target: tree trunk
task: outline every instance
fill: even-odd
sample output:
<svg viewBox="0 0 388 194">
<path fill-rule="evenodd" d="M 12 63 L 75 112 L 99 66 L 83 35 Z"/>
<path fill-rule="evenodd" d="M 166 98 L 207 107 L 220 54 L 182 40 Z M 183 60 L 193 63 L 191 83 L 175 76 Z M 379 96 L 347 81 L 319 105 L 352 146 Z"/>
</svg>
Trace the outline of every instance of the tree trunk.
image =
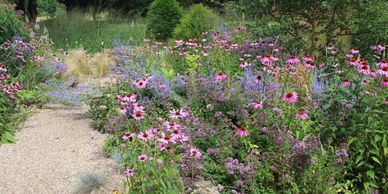
<svg viewBox="0 0 388 194">
<path fill-rule="evenodd" d="M 17 4 L 16 9 L 17 10 L 23 10 L 25 15 L 28 17 L 29 22 L 34 23 L 36 22 L 37 14 L 37 4 L 36 0 L 18 0 L 16 4 Z"/>
<path fill-rule="evenodd" d="M 317 26 L 317 21 L 316 17 L 317 18 L 316 14 L 317 8 L 316 0 L 314 0 L 312 4 L 312 15 L 311 22 L 310 22 L 312 27 L 310 40 L 311 42 L 311 50 L 312 52 L 315 51 L 316 47 L 316 38 L 317 38 L 316 34 L 317 28 L 316 30 Z"/>
</svg>

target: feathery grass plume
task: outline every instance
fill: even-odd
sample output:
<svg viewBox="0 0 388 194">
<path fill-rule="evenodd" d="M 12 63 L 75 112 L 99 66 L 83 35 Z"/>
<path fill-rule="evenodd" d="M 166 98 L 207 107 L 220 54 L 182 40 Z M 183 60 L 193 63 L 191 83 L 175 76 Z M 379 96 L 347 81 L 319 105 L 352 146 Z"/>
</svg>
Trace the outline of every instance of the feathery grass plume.
<svg viewBox="0 0 388 194">
<path fill-rule="evenodd" d="M 68 66 L 68 70 L 65 74 L 65 76 L 69 77 L 73 75 L 78 76 L 94 77 L 95 78 L 101 77 L 108 73 L 111 66 L 114 62 L 114 56 L 111 50 L 106 49 L 98 53 L 94 54 L 89 54 L 83 49 L 77 49 L 69 51 L 72 55 L 68 57 L 65 57 L 64 61 Z"/>
<path fill-rule="evenodd" d="M 97 189 L 101 189 L 102 188 L 106 185 L 106 181 L 102 174 L 95 172 L 88 172 L 83 175 L 82 175 L 78 184 L 73 193 L 76 194 L 81 194 L 90 193 Z"/>
</svg>

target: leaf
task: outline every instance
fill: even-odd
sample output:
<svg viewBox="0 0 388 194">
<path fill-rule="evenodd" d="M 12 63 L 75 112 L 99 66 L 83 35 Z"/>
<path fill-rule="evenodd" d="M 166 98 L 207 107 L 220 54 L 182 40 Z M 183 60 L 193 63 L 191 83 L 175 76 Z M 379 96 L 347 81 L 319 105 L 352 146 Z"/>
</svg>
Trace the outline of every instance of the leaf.
<svg viewBox="0 0 388 194">
<path fill-rule="evenodd" d="M 356 163 L 358 163 L 363 159 L 362 155 L 358 155 L 360 156 L 357 156 L 356 161 Z"/>
<path fill-rule="evenodd" d="M 375 142 L 378 142 L 383 138 L 379 135 L 375 135 L 374 138 Z"/>
<path fill-rule="evenodd" d="M 380 160 L 375 157 L 371 157 L 372 159 L 373 160 L 379 164 L 381 165 L 381 162 L 379 161 Z"/>
<path fill-rule="evenodd" d="M 15 143 L 15 141 L 14 137 L 11 133 L 7 132 L 5 132 L 1 137 L 1 142 L 10 143 Z"/>
<path fill-rule="evenodd" d="M 369 187 L 369 182 L 364 182 L 363 184 L 365 190 L 366 188 L 366 191 Z"/>
<path fill-rule="evenodd" d="M 375 178 L 375 174 L 374 171 L 370 170 L 368 171 L 367 172 L 367 176 L 368 176 L 373 179 Z"/>
</svg>

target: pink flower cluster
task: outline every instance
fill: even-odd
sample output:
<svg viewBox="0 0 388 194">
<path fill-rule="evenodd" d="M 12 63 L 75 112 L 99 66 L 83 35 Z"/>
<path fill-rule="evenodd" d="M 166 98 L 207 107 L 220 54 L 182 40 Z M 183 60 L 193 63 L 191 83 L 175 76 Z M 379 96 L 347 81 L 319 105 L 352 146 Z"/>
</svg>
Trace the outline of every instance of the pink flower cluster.
<svg viewBox="0 0 388 194">
<path fill-rule="evenodd" d="M 22 88 L 20 83 L 11 83 L 10 85 L 6 85 L 2 87 L 2 91 L 6 93 L 7 93 L 10 98 L 15 98 L 15 92 L 17 92 L 21 90 L 21 88 Z"/>
<path fill-rule="evenodd" d="M 347 62 L 347 64 L 356 68 L 358 73 L 364 76 L 376 77 L 377 76 L 382 76 L 381 80 L 380 84 L 384 87 L 388 87 L 388 79 L 387 81 L 388 73 L 388 60 L 383 60 L 379 62 L 375 65 L 376 67 L 377 68 L 373 68 L 367 61 L 361 59 L 361 55 L 360 55 L 358 50 L 353 49 L 345 56 L 351 59 Z M 350 86 L 352 81 L 348 79 L 344 79 L 342 83 L 342 86 L 346 87 Z M 380 47 L 374 46 L 373 49 L 381 50 L 384 51 L 386 47 Z M 368 81 L 364 79 L 361 84 L 365 85 L 369 83 Z M 358 55 L 357 59 L 354 58 L 353 54 L 358 54 Z"/>
<path fill-rule="evenodd" d="M 0 89 L 7 94 L 10 98 L 14 98 L 15 96 L 15 92 L 16 92 L 20 91 L 22 87 L 20 83 L 16 82 L 16 83 L 7 84 L 3 83 L 5 80 L 11 78 L 11 75 L 6 73 L 7 72 L 7 68 L 5 65 L 1 64 L 0 65 Z"/>
<path fill-rule="evenodd" d="M 138 104 L 137 101 L 137 96 L 136 94 L 132 94 L 128 96 L 116 96 L 116 100 L 119 104 L 120 110 L 121 113 L 127 116 L 129 116 L 129 115 L 134 119 L 138 121 L 144 119 L 144 107 Z"/>
<path fill-rule="evenodd" d="M 139 141 L 146 143 L 152 147 L 154 147 L 160 151 L 160 153 L 167 152 L 174 152 L 174 146 L 177 144 L 185 144 L 189 141 L 189 137 L 185 133 L 185 127 L 178 123 L 174 121 L 166 121 L 158 128 L 151 128 L 141 132 L 137 133 L 124 133 L 121 138 L 125 142 L 131 142 L 135 141 L 135 137 Z M 202 156 L 201 152 L 197 148 L 191 147 L 188 152 L 189 155 L 196 158 L 201 158 Z M 137 160 L 140 162 L 146 162 L 153 159 L 153 157 L 143 152 L 138 156 Z M 118 97 L 119 101 L 125 104 L 130 101 L 134 101 L 135 97 L 133 96 L 126 96 L 122 97 Z M 135 175 L 135 169 L 127 169 L 124 173 L 125 176 L 130 177 Z M 177 118 L 183 118 L 187 113 L 181 113 L 185 111 L 175 109 L 170 111 L 175 116 L 177 111 L 179 111 L 181 115 Z M 143 145 L 142 143 L 138 145 Z"/>
</svg>

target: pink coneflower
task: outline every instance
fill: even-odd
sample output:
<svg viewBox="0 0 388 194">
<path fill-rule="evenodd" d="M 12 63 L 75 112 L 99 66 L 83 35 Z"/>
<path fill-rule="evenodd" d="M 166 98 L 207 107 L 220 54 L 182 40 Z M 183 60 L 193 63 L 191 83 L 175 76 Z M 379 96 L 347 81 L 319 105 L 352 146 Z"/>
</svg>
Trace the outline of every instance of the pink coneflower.
<svg viewBox="0 0 388 194">
<path fill-rule="evenodd" d="M 292 104 L 296 102 L 298 98 L 298 94 L 295 92 L 290 92 L 286 93 L 283 97 L 283 100 L 288 104 Z"/>
<path fill-rule="evenodd" d="M 144 119 L 144 112 L 139 110 L 138 111 L 134 111 L 134 114 L 133 112 L 132 116 L 135 120 L 140 121 L 142 119 Z"/>
<path fill-rule="evenodd" d="M 366 79 L 365 79 L 361 81 L 361 85 L 366 85 L 370 82 Z"/>
<path fill-rule="evenodd" d="M 183 40 L 177 39 L 179 40 L 175 40 L 175 42 L 176 46 L 180 46 L 185 42 Z"/>
<path fill-rule="evenodd" d="M 175 139 L 179 139 L 182 134 L 180 129 L 178 128 L 174 128 L 170 131 L 172 131 L 172 138 Z"/>
<path fill-rule="evenodd" d="M 5 72 L 7 72 L 7 67 L 6 69 L 5 65 L 0 65 L 0 71 Z"/>
<path fill-rule="evenodd" d="M 313 62 L 307 62 L 304 64 L 304 68 L 305 67 L 308 69 L 313 69 L 311 70 L 315 69 L 315 66 Z"/>
<path fill-rule="evenodd" d="M 129 99 L 129 101 L 134 103 L 135 102 L 137 101 L 136 97 L 137 99 L 137 95 L 136 94 L 132 94 L 128 97 Z"/>
<path fill-rule="evenodd" d="M 127 169 L 124 174 L 125 174 L 126 177 L 129 177 L 134 176 L 135 172 L 135 170 L 133 169 Z"/>
<path fill-rule="evenodd" d="M 352 59 L 354 56 L 351 54 L 346 54 L 345 56 L 350 59 Z"/>
<path fill-rule="evenodd" d="M 0 80 L 3 79 L 8 79 L 12 76 L 9 74 L 0 74 Z"/>
<path fill-rule="evenodd" d="M 160 151 L 165 151 L 169 152 L 173 151 L 173 149 L 172 145 L 168 144 L 161 144 L 158 146 Z"/>
<path fill-rule="evenodd" d="M 305 62 L 313 62 L 313 58 L 311 56 L 307 55 L 303 58 L 304 63 Z"/>
<path fill-rule="evenodd" d="M 240 128 L 238 128 L 236 132 L 238 136 L 243 136 L 247 137 L 249 134 L 249 132 L 246 128 L 242 127 Z"/>
<path fill-rule="evenodd" d="M 381 80 L 381 84 L 385 87 L 388 87 L 388 77 L 384 77 L 382 81 Z"/>
<path fill-rule="evenodd" d="M 359 54 L 359 50 L 353 49 L 352 49 L 349 51 L 353 54 Z"/>
<path fill-rule="evenodd" d="M 22 88 L 21 84 L 19 83 L 12 83 L 11 86 L 15 91 L 20 91 Z"/>
<path fill-rule="evenodd" d="M 131 106 L 134 112 L 141 111 L 139 112 L 144 112 L 144 107 L 139 105 L 137 104 L 139 103 L 134 102 L 136 103 L 132 103 Z"/>
<path fill-rule="evenodd" d="M 303 120 L 307 120 L 308 118 L 308 114 L 304 109 L 300 109 L 296 114 L 296 118 Z"/>
<path fill-rule="evenodd" d="M 143 79 L 137 79 L 139 80 L 135 80 L 133 83 L 137 88 L 141 89 L 146 87 L 147 83 L 147 81 Z"/>
<path fill-rule="evenodd" d="M 244 68 L 252 65 L 252 63 L 247 61 L 240 63 L 240 67 L 243 67 Z"/>
<path fill-rule="evenodd" d="M 255 109 L 262 108 L 263 105 L 262 104 L 260 101 L 256 101 L 252 103 L 252 107 Z"/>
<path fill-rule="evenodd" d="M 145 162 L 148 158 L 148 156 L 144 154 L 142 154 L 138 156 L 138 160 L 141 162 Z"/>
<path fill-rule="evenodd" d="M 288 58 L 287 63 L 290 64 L 296 64 L 300 62 L 300 61 L 297 57 L 293 56 L 292 56 Z"/>
<path fill-rule="evenodd" d="M 382 61 L 378 63 L 377 62 L 377 66 L 379 66 L 381 68 L 385 66 L 388 66 L 388 60 L 384 60 Z"/>
<path fill-rule="evenodd" d="M 139 134 L 138 133 L 138 138 L 144 141 L 146 141 L 146 142 L 154 137 L 152 130 L 148 130 L 144 132 L 143 132 Z"/>
<path fill-rule="evenodd" d="M 369 73 L 369 74 L 371 77 L 375 77 L 376 75 L 376 71 L 371 69 Z"/>
<path fill-rule="evenodd" d="M 198 149 L 196 148 L 190 148 L 189 152 L 190 150 L 190 156 L 198 158 L 201 158 L 202 156 L 202 155 Z"/>
<path fill-rule="evenodd" d="M 189 141 L 189 136 L 184 135 L 186 134 L 181 133 L 180 135 L 175 138 L 174 139 L 182 143 Z"/>
<path fill-rule="evenodd" d="M 159 141 L 165 144 L 171 143 L 170 142 L 175 144 L 176 143 L 172 137 L 171 135 L 166 135 L 166 134 L 162 132 L 162 138 L 159 139 Z"/>
<path fill-rule="evenodd" d="M 353 66 L 358 66 L 359 64 L 359 62 L 355 59 L 353 58 L 347 63 Z"/>
<path fill-rule="evenodd" d="M 148 74 L 144 80 L 147 82 L 148 82 L 153 79 L 153 76 L 149 74 L 149 76 Z"/>
<path fill-rule="evenodd" d="M 174 110 L 168 111 L 170 112 L 169 117 L 173 119 L 180 118 L 184 118 L 188 116 L 188 113 L 187 112 L 182 110 L 183 109 L 178 110 L 172 109 Z"/>
<path fill-rule="evenodd" d="M 144 42 L 150 42 L 150 39 L 143 39 Z"/>
<path fill-rule="evenodd" d="M 345 87 L 349 87 L 351 85 L 351 81 L 348 79 L 346 79 L 342 81 L 342 86 Z"/>
<path fill-rule="evenodd" d="M 387 77 L 388 77 L 388 66 L 382 66 L 380 70 L 377 71 L 377 74 L 384 75 Z"/>
<path fill-rule="evenodd" d="M 120 107 L 119 110 L 120 113 L 125 114 L 127 113 L 127 109 L 124 107 Z"/>
<path fill-rule="evenodd" d="M 388 98 L 385 98 L 385 99 L 383 104 L 388 105 Z"/>
<path fill-rule="evenodd" d="M 265 65 L 273 62 L 278 60 L 279 59 L 268 54 L 266 55 L 264 55 L 266 56 L 260 59 L 261 63 L 263 63 Z"/>
<path fill-rule="evenodd" d="M 358 72 L 365 75 L 369 75 L 370 73 L 370 68 L 368 64 L 368 62 L 364 61 L 363 62 L 362 60 L 361 65 L 358 66 Z"/>
<path fill-rule="evenodd" d="M 247 53 L 242 56 L 249 58 L 253 56 L 249 53 Z"/>
<path fill-rule="evenodd" d="M 166 121 L 162 124 L 164 124 L 164 127 L 165 125 L 167 129 L 171 129 L 180 127 L 180 125 L 175 122 L 171 121 L 172 122 L 168 121 Z"/>
<path fill-rule="evenodd" d="M 129 140 L 132 141 L 133 137 L 134 139 L 135 134 L 131 133 L 132 134 L 126 133 L 122 136 L 122 139 L 125 141 Z"/>
<path fill-rule="evenodd" d="M 14 94 L 13 90 L 10 86 L 6 86 L 2 88 L 2 91 L 6 93 L 7 93 L 7 94 L 10 98 L 14 98 L 15 97 Z"/>
<path fill-rule="evenodd" d="M 202 50 L 203 57 L 204 56 L 208 56 L 209 55 L 207 51 L 206 50 Z"/>
<path fill-rule="evenodd" d="M 221 72 L 218 72 L 215 76 L 215 80 L 222 80 L 227 78 L 227 75 Z"/>
<path fill-rule="evenodd" d="M 263 79 L 264 78 L 260 75 L 257 75 L 256 78 L 256 83 L 258 83 L 262 81 Z"/>
</svg>

